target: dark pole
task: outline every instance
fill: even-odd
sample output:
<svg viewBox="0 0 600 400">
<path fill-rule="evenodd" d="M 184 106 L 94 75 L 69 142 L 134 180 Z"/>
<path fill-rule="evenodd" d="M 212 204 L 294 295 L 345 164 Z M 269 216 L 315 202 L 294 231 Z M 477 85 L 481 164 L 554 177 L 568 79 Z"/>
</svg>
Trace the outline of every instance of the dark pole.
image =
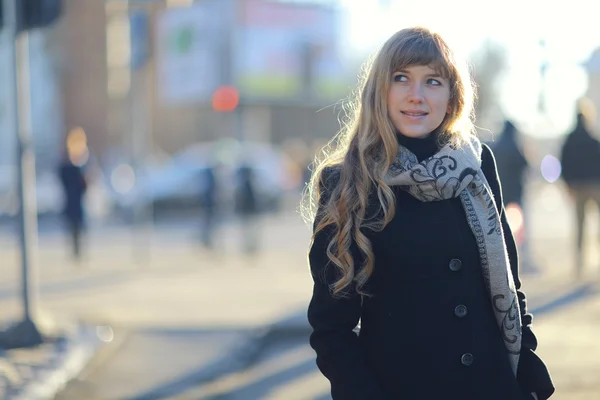
<svg viewBox="0 0 600 400">
<path fill-rule="evenodd" d="M 39 344 L 43 341 L 41 335 L 34 322 L 36 297 L 32 261 L 35 259 L 37 248 L 37 212 L 35 190 L 35 160 L 31 135 L 30 110 L 29 65 L 29 44 L 27 31 L 19 32 L 17 24 L 18 18 L 18 0 L 4 0 L 3 5 L 5 24 L 11 38 L 12 51 L 10 53 L 9 80 L 11 84 L 14 125 L 17 138 L 17 159 L 20 208 L 19 213 L 21 268 L 21 289 L 23 308 L 23 320 L 0 335 L 0 347 L 5 348 L 27 347 Z"/>
<path fill-rule="evenodd" d="M 153 214 L 152 199 L 146 205 L 141 193 L 140 178 L 143 174 L 149 149 L 149 108 L 146 81 L 149 57 L 149 17 L 146 4 L 139 7 L 133 7 L 134 1 L 129 0 L 128 7 L 130 26 L 130 45 L 131 51 L 130 70 L 131 85 L 129 94 L 131 115 L 130 124 L 131 131 L 130 135 L 132 166 L 135 172 L 135 200 L 133 206 L 133 250 L 136 261 L 141 264 L 147 264 L 151 255 L 151 231 Z"/>
</svg>

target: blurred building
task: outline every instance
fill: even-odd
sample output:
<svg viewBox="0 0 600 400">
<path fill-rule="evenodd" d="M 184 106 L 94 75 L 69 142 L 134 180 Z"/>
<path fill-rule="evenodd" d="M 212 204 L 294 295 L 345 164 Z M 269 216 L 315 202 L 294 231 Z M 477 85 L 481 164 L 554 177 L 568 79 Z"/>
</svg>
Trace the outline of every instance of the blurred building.
<svg viewBox="0 0 600 400">
<path fill-rule="evenodd" d="M 64 113 L 65 137 L 69 130 L 80 127 L 86 132 L 89 145 L 93 152 L 99 152 L 108 145 L 108 128 L 107 67 L 105 1 L 89 0 L 63 0 L 64 8 L 64 13 L 56 29 L 56 46 L 61 62 L 61 77 Z"/>
<path fill-rule="evenodd" d="M 192 143 L 224 138 L 241 137 L 278 143 L 294 137 L 316 138 L 329 137 L 338 130 L 339 107 L 322 108 L 333 104 L 346 95 L 355 78 L 339 59 L 339 11 L 329 2 L 290 2 L 266 0 L 204 0 L 183 6 L 181 1 L 162 1 L 128 2 L 121 0 L 65 0 L 65 14 L 56 30 L 57 47 L 53 50 L 59 54 L 65 129 L 81 126 L 88 135 L 90 150 L 101 158 L 115 150 L 132 155 L 137 151 L 147 152 L 152 145 L 171 154 Z M 211 98 L 216 89 L 229 84 L 239 91 L 239 104 L 232 113 L 215 112 Z"/>
<path fill-rule="evenodd" d="M 597 110 L 600 110 L 600 47 L 592 53 L 585 66 L 588 73 L 588 88 L 586 96 L 593 102 Z M 594 123 L 596 133 L 600 132 L 600 118 L 596 117 Z"/>
<path fill-rule="evenodd" d="M 31 133 L 34 140 L 38 168 L 44 169 L 57 162 L 60 155 L 60 143 L 62 139 L 63 123 L 63 111 L 61 99 L 61 86 L 58 72 L 59 68 L 59 61 L 53 45 L 54 29 L 34 30 L 29 33 L 29 77 L 31 109 Z M 9 80 L 10 54 L 13 50 L 8 30 L 4 29 L 0 33 L 0 169 L 7 168 L 13 169 L 16 161 L 17 142 L 14 127 L 15 110 L 12 101 L 13 82 Z"/>
</svg>

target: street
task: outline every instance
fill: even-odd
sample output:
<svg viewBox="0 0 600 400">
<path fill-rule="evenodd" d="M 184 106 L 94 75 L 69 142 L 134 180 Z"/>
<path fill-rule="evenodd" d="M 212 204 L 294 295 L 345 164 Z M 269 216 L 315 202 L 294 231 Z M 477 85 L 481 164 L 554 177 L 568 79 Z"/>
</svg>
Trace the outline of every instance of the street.
<svg viewBox="0 0 600 400">
<path fill-rule="evenodd" d="M 352 260 L 357 254 L 329 252 L 349 242 L 374 251 L 376 276 L 370 281 L 345 264 L 342 283 L 366 284 L 379 299 L 339 313 L 352 329 L 362 315 L 364 339 L 385 350 L 370 353 L 379 384 L 408 364 L 415 376 L 425 376 L 438 366 L 435 397 L 449 397 L 440 380 L 460 384 L 443 352 L 459 349 L 454 360 L 485 378 L 472 378 L 461 387 L 486 396 L 495 389 L 483 383 L 493 370 L 502 380 L 502 362 L 480 362 L 489 354 L 505 355 L 488 337 L 497 333 L 486 303 L 490 296 L 511 360 L 517 359 L 519 346 L 511 271 L 497 271 L 498 266 L 515 267 L 512 242 L 502 250 L 501 229 L 490 193 L 506 202 L 504 215 L 512 228 L 519 253 L 519 276 L 538 343 L 537 353 L 548 366 L 557 390 L 550 400 L 600 400 L 600 97 L 600 36 L 591 34 L 599 19 L 589 3 L 544 3 L 544 9 L 523 1 L 488 9 L 472 2 L 432 2 L 296 0 L 0 0 L 0 359 L 0 400 L 331 400 L 329 381 L 318 370 L 306 313 L 314 288 L 308 258 L 312 226 L 301 218 L 301 194 L 312 174 L 342 165 L 341 189 L 332 192 L 341 232 L 326 253 Z M 391 201 L 389 189 L 412 192 L 384 233 L 362 243 L 359 229 L 379 229 L 369 216 L 374 187 L 381 202 Z M 312 307 L 328 333 L 336 331 L 329 302 Z M 317 192 L 325 196 L 334 174 L 318 176 Z M 403 382 L 422 390 L 406 373 L 388 386 L 404 391 Z M 511 365 L 519 372 L 536 371 L 536 361 Z M 327 341 L 326 350 L 346 355 L 348 348 Z M 404 345 L 395 353 L 385 345 L 388 341 Z M 362 358 L 350 354 L 348 365 Z M 373 215 L 392 216 L 391 209 Z M 521 380 L 536 381 L 532 372 Z M 528 29 L 514 30 L 518 21 Z"/>
<path fill-rule="evenodd" d="M 295 212 L 264 217 L 260 231 L 264 250 L 254 256 L 242 254 L 236 224 L 227 224 L 221 228 L 220 252 L 207 252 L 197 244 L 197 233 L 193 223 L 160 228 L 132 235 L 128 228 L 113 227 L 90 232 L 86 259 L 79 265 L 69 260 L 60 235 L 51 233 L 40 235 L 39 271 L 41 287 L 40 307 L 56 323 L 80 320 L 112 326 L 114 340 L 103 347 L 81 375 L 67 386 L 56 400 L 175 399 L 269 399 L 329 399 L 328 383 L 316 369 L 313 350 L 306 344 L 309 332 L 304 316 L 312 287 L 305 258 L 310 232 Z M 531 245 L 540 269 L 539 273 L 522 275 L 523 286 L 534 314 L 534 329 L 540 343 L 538 351 L 549 367 L 557 387 L 554 399 L 582 400 L 600 397 L 600 346 L 596 341 L 600 320 L 600 298 L 596 281 L 598 263 L 588 265 L 584 281 L 576 283 L 570 274 L 571 254 L 564 227 L 570 222 L 567 214 L 541 208 L 530 217 L 536 227 Z M 253 357 L 235 371 L 207 378 L 206 369 L 259 328 L 291 316 L 293 321 L 277 331 Z M 16 241 L 4 235 L 0 242 L 7 261 L 1 265 L 3 281 L 0 285 L 0 304 L 8 321 L 19 316 L 17 253 Z M 588 260 L 597 259 L 597 248 L 590 247 Z"/>
</svg>

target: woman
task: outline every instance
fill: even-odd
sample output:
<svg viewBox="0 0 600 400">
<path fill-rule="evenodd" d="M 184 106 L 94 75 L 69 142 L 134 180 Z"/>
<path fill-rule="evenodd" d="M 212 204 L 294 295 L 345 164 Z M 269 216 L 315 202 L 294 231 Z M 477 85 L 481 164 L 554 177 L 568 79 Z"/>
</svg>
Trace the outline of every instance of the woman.
<svg viewBox="0 0 600 400">
<path fill-rule="evenodd" d="M 475 137 L 472 119 L 474 92 L 467 68 L 456 60 L 452 51 L 440 36 L 422 27 L 400 30 L 385 43 L 367 70 L 354 108 L 354 116 L 333 143 L 339 145 L 314 170 L 309 195 L 317 207 L 309 259 L 315 287 L 307 315 L 314 330 L 309 341 L 316 352 L 319 370 L 330 380 L 333 399 L 482 399 L 489 400 L 548 399 L 555 389 L 544 363 L 533 353 L 537 345 L 520 286 L 516 248 L 505 214 L 492 151 Z"/>
</svg>

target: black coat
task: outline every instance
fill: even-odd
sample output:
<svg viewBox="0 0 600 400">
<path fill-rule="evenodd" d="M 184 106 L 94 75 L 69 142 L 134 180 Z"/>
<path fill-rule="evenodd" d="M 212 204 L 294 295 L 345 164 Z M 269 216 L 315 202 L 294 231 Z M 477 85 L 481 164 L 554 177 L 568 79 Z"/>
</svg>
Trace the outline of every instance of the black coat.
<svg viewBox="0 0 600 400">
<path fill-rule="evenodd" d="M 74 164 L 67 160 L 62 163 L 59 167 L 59 177 L 62 185 L 64 196 L 64 206 L 63 213 L 67 220 L 73 223 L 82 224 L 84 220 L 84 215 L 83 198 L 87 189 L 87 185 L 84 173 L 82 167 L 74 165 Z"/>
<path fill-rule="evenodd" d="M 396 215 L 382 232 L 365 231 L 372 243 L 375 256 L 375 269 L 366 287 L 373 297 L 365 297 L 361 305 L 361 297 L 355 294 L 343 299 L 333 298 L 327 285 L 338 279 L 335 267 L 327 264 L 326 247 L 333 231 L 327 228 L 317 235 L 309 253 L 309 259 L 314 281 L 314 289 L 308 312 L 309 321 L 314 330 L 309 340 L 317 355 L 317 365 L 331 383 L 333 400 L 362 399 L 367 400 L 390 399 L 425 400 L 453 399 L 518 400 L 531 398 L 529 392 L 537 392 L 540 399 L 547 399 L 555 390 L 545 364 L 533 353 L 538 343 L 530 328 L 532 317 L 527 313 L 525 295 L 519 290 L 523 329 L 522 347 L 517 380 L 513 375 L 482 276 L 476 243 L 468 224 L 459 198 L 433 202 L 421 202 L 395 186 Z M 490 147 L 484 146 L 482 168 L 491 186 L 497 203 L 503 212 L 501 193 L 494 160 Z M 516 248 L 506 217 L 502 213 L 502 223 L 517 289 L 520 288 Z M 325 170 L 323 187 L 325 199 L 340 177 L 337 169 Z M 352 331 L 361 320 L 360 335 Z M 408 146 L 419 158 L 419 151 Z M 358 254 L 354 245 L 353 256 Z M 371 197 L 370 204 L 377 199 Z"/>
<path fill-rule="evenodd" d="M 492 147 L 497 164 L 498 175 L 502 184 L 502 195 L 505 204 L 516 203 L 522 206 L 525 176 L 528 166 L 527 160 L 517 140 L 517 132 L 515 127 L 509 122 L 507 122 L 503 133 L 499 140 Z"/>
<path fill-rule="evenodd" d="M 581 116 L 579 116 L 577 126 L 566 138 L 562 147 L 561 152 L 562 177 L 567 185 L 570 187 L 581 185 L 600 184 L 600 142 L 592 136 L 585 126 Z"/>
</svg>

